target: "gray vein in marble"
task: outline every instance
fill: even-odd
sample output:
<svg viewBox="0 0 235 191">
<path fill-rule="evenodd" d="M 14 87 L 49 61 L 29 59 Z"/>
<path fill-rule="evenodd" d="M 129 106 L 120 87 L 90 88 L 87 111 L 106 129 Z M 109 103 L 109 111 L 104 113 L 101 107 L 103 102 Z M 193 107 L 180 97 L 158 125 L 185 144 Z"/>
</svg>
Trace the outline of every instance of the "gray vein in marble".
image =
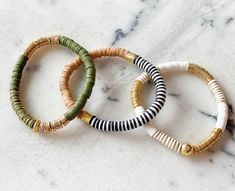
<svg viewBox="0 0 235 191">
<path fill-rule="evenodd" d="M 104 94 L 108 92 L 111 88 L 106 85 L 105 84 L 103 88 L 102 86 L 101 92 L 102 90 L 102 94 L 103 92 Z"/>
<path fill-rule="evenodd" d="M 229 132 L 233 135 L 234 132 L 233 132 L 235 128 L 234 121 L 233 119 L 228 119 L 227 125 L 226 128 Z"/>
<path fill-rule="evenodd" d="M 48 175 L 46 171 L 42 169 L 39 169 L 36 171 L 39 176 L 46 180 L 48 178 L 47 174 Z M 52 180 L 50 182 L 49 180 L 49 184 L 52 188 L 53 187 L 57 186 L 56 182 Z"/>
<path fill-rule="evenodd" d="M 215 18 L 210 18 L 212 17 L 208 18 L 203 18 L 203 21 L 201 22 L 201 26 L 209 26 L 213 28 L 216 27 L 215 24 Z M 234 19 L 233 17 L 227 17 L 229 18 L 225 19 L 225 24 L 227 25 L 231 25 L 229 24 L 233 23 Z"/>
<path fill-rule="evenodd" d="M 213 159 L 210 158 L 209 161 L 210 163 L 214 163 Z"/>
<path fill-rule="evenodd" d="M 43 170 L 37 170 L 37 172 L 40 176 L 44 178 L 45 176 L 46 178 L 47 173 Z"/>
<path fill-rule="evenodd" d="M 128 30 L 126 31 L 128 32 L 124 32 L 123 29 L 119 28 L 115 30 L 115 33 L 113 43 L 112 41 L 111 46 L 115 45 L 118 41 L 122 39 L 127 37 L 129 34 L 133 32 L 138 25 L 139 24 L 139 20 L 143 14 L 144 13 L 144 9 L 141 9 L 138 13 L 134 20 L 132 22 Z"/>
<path fill-rule="evenodd" d="M 235 157 L 235 153 L 232 152 L 226 149 L 222 149 L 223 152 L 228 155 L 232 157 Z"/>
<path fill-rule="evenodd" d="M 50 186 L 54 187 L 58 185 L 53 181 L 51 181 L 49 182 Z"/>
<path fill-rule="evenodd" d="M 109 96 L 106 98 L 110 101 L 115 102 L 119 102 L 119 99 Z"/>
<path fill-rule="evenodd" d="M 170 181 L 169 184 L 170 186 L 175 187 L 177 186 L 177 183 L 174 181 Z"/>
<path fill-rule="evenodd" d="M 214 21 L 213 19 L 208 19 L 204 18 L 201 24 L 201 26 L 208 25 L 213 28 L 214 26 L 215 28 Z"/>
<path fill-rule="evenodd" d="M 126 68 L 127 67 L 123 66 L 120 68 L 120 71 L 124 71 Z"/>
<path fill-rule="evenodd" d="M 226 20 L 226 24 L 231 24 L 234 20 L 234 18 L 233 17 L 230 17 Z"/>
<path fill-rule="evenodd" d="M 233 114 L 234 114 L 232 105 L 230 104 L 228 104 L 228 108 L 230 113 Z"/>
<path fill-rule="evenodd" d="M 216 120 L 217 118 L 217 116 L 213 115 L 210 114 L 203 111 L 199 110 L 200 113 L 208 117 L 212 118 Z"/>
<path fill-rule="evenodd" d="M 167 95 L 178 98 L 179 97 L 182 95 L 179 93 L 168 93 Z"/>
<path fill-rule="evenodd" d="M 36 65 L 32 66 L 26 66 L 25 71 L 28 72 L 34 72 L 40 70 L 41 66 L 39 65 Z"/>
<path fill-rule="evenodd" d="M 16 43 L 15 43 L 17 47 L 21 45 L 23 43 L 22 39 L 20 39 L 16 40 Z"/>
</svg>

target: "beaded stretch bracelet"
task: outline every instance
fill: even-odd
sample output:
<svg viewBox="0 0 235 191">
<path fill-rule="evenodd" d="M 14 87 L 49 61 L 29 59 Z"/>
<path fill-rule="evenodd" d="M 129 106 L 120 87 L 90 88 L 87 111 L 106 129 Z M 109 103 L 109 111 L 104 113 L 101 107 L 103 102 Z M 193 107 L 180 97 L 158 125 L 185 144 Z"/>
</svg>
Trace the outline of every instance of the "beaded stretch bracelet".
<svg viewBox="0 0 235 191">
<path fill-rule="evenodd" d="M 87 100 L 90 96 L 95 82 L 95 69 L 94 64 L 89 55 L 87 51 L 82 47 L 71 39 L 64 36 L 52 36 L 47 38 L 41 38 L 35 41 L 28 46 L 24 52 L 19 58 L 17 64 L 16 64 L 11 77 L 10 90 L 10 97 L 12 105 L 14 110 L 18 116 L 24 123 L 35 131 L 44 132 L 48 132 L 59 129 L 68 124 L 71 120 L 75 118 L 84 106 Z M 35 119 L 25 110 L 20 97 L 20 91 L 19 93 L 20 83 L 21 79 L 24 68 L 26 65 L 28 60 L 36 50 L 43 46 L 47 45 L 51 45 L 53 44 L 62 45 L 68 48 L 79 55 L 82 61 L 84 62 L 86 70 L 86 77 L 85 84 L 82 91 L 74 105 L 60 118 L 50 122 L 41 122 Z"/>
<path fill-rule="evenodd" d="M 206 150 L 212 146 L 221 136 L 226 126 L 228 114 L 228 108 L 226 102 L 225 97 L 220 87 L 216 81 L 211 74 L 204 69 L 195 64 L 188 63 L 184 62 L 168 62 L 170 63 L 161 64 L 157 66 L 161 73 L 164 73 L 172 71 L 186 71 L 194 74 L 205 81 L 208 85 L 216 100 L 218 108 L 218 113 L 217 122 L 215 127 L 207 138 L 198 144 L 194 144 L 182 143 L 169 136 L 160 130 L 154 128 L 150 125 L 143 126 L 150 136 L 159 142 L 178 153 L 180 153 L 183 155 L 189 155 L 198 153 Z M 145 82 L 147 82 L 150 78 L 147 73 L 142 73 L 136 80 L 132 88 L 132 103 L 135 109 L 135 114 L 140 115 L 145 111 L 141 104 L 140 96 L 142 88 Z"/>
<path fill-rule="evenodd" d="M 158 113 L 163 106 L 165 101 L 166 94 L 166 90 L 165 86 L 164 81 L 157 68 L 142 58 L 124 49 L 118 48 L 105 48 L 107 49 L 102 49 L 91 52 L 90 55 L 93 59 L 110 56 L 115 56 L 120 57 L 136 65 L 142 69 L 150 75 L 155 85 L 156 89 L 156 96 L 154 101 L 150 107 L 142 114 L 132 119 L 127 120 L 123 121 L 112 121 L 102 120 L 96 117 L 85 111 L 81 112 L 78 117 L 85 122 L 95 128 L 105 131 L 125 131 L 130 130 L 147 123 Z M 78 58 L 70 64 L 66 66 L 62 74 L 60 84 L 60 89 L 61 93 L 64 98 L 65 106 L 70 107 L 74 104 L 71 92 L 69 88 L 68 82 L 72 73 L 82 64 L 81 60 Z"/>
</svg>

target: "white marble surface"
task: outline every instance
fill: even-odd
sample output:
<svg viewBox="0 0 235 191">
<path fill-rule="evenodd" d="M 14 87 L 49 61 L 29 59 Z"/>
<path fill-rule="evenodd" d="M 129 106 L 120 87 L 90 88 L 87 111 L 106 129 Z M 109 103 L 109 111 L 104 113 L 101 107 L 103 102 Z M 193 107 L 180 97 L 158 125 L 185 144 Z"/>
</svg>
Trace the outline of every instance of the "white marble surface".
<svg viewBox="0 0 235 191">
<path fill-rule="evenodd" d="M 1 0 L 0 7 L 0 61 L 0 101 L 1 105 L 0 114 L 1 127 L 0 132 L 0 190 L 8 191 L 23 190 L 96 190 L 108 191 L 113 190 L 150 190 L 215 190 L 235 190 L 235 134 L 232 107 L 235 108 L 235 81 L 234 77 L 235 67 L 235 2 L 231 0 L 217 0 L 207 1 L 179 0 L 175 1 L 163 0 L 103 0 L 96 1 L 31 0 L 23 1 Z M 223 87 L 230 106 L 230 119 L 225 134 L 212 150 L 199 155 L 187 158 L 177 154 L 155 142 L 141 128 L 128 132 L 114 133 L 100 132 L 76 120 L 62 130 L 52 134 L 44 135 L 34 133 L 19 120 L 11 108 L 8 94 L 10 75 L 18 56 L 29 42 L 42 36 L 47 36 L 53 34 L 60 34 L 69 36 L 90 50 L 102 47 L 116 46 L 126 48 L 141 55 L 155 64 L 168 61 L 178 60 L 195 62 L 207 68 L 216 78 Z M 206 85 L 196 78 L 183 74 L 170 74 L 165 76 L 168 89 L 167 103 L 153 123 L 164 131 L 180 140 L 196 143 L 208 134 L 215 124 L 215 117 L 217 113 L 215 103 Z M 45 48 L 37 53 L 30 62 L 22 80 L 21 92 L 27 109 L 35 116 L 43 120 L 53 119 L 61 115 L 66 110 L 59 92 L 58 83 L 63 66 L 75 56 L 63 48 Z M 102 59 L 97 62 L 97 81 L 91 98 L 87 104 L 86 109 L 108 119 L 120 119 L 134 116 L 130 101 L 130 89 L 134 79 L 142 72 L 133 65 L 129 65 L 117 59 Z M 79 73 L 73 76 L 71 83 L 75 96 L 81 86 L 82 72 L 81 68 Z M 153 97 L 153 84 L 147 84 L 145 90 L 145 107 L 149 104 Z"/>
</svg>

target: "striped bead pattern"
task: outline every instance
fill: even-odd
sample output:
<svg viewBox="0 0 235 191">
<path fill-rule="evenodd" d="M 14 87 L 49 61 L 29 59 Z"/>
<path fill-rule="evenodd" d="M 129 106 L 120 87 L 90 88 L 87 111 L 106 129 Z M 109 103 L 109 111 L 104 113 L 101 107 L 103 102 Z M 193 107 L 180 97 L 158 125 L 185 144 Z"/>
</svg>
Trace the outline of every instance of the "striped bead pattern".
<svg viewBox="0 0 235 191">
<path fill-rule="evenodd" d="M 166 96 L 166 87 L 163 79 L 159 72 L 159 70 L 149 62 L 141 57 L 140 56 L 136 56 L 133 63 L 150 75 L 155 85 L 156 89 L 156 96 L 154 101 L 150 107 L 142 114 L 132 119 L 127 120 L 123 121 L 109 121 L 100 119 L 95 116 L 93 116 L 89 122 L 90 125 L 95 128 L 99 130 L 106 131 L 125 131 L 133 129 L 148 123 L 148 122 L 154 118 L 164 105 Z"/>
<path fill-rule="evenodd" d="M 157 128 L 155 132 L 152 136 L 152 138 L 156 140 L 162 144 L 165 145 L 169 148 L 178 153 L 180 152 L 182 144 L 180 142 L 173 138 L 169 136 L 160 130 L 158 129 Z"/>
<path fill-rule="evenodd" d="M 152 127 L 151 123 L 144 125 L 144 127 L 145 131 L 154 139 L 164 145 L 178 153 L 179 153 L 182 145 L 180 142 L 173 138 L 167 135 L 167 134 L 160 130 Z M 135 107 L 135 112 L 137 116 L 141 115 L 145 110 L 144 109 L 142 106 L 139 106 Z M 137 81 L 141 80 L 140 79 L 141 78 L 136 78 L 139 80 L 135 80 Z M 132 104 L 134 104 L 133 101 L 132 99 Z M 142 77 L 145 75 L 141 75 Z"/>
<path fill-rule="evenodd" d="M 225 102 L 225 97 L 221 89 L 221 88 L 215 79 L 214 79 L 210 81 L 209 80 L 208 86 L 209 86 L 211 90 L 214 95 L 217 102 Z"/>
</svg>

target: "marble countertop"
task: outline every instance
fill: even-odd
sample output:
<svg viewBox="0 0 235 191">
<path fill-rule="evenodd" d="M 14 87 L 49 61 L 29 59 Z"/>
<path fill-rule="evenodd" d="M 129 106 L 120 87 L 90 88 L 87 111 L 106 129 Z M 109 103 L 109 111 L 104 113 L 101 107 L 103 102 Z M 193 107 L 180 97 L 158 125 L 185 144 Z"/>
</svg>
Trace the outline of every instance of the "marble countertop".
<svg viewBox="0 0 235 191">
<path fill-rule="evenodd" d="M 234 74 L 235 70 L 235 2 L 231 0 L 196 1 L 190 0 L 179 0 L 175 1 L 163 0 L 102 0 L 97 1 L 28 0 L 24 1 L 2 0 L 0 4 L 0 61 L 0 101 L 1 105 L 0 114 L 1 125 L 0 132 L 0 190 L 8 191 L 35 190 L 92 190 L 113 191 L 126 190 L 130 191 L 145 190 L 151 191 L 160 190 L 204 190 L 225 191 L 235 190 L 235 132 L 234 128 L 235 88 Z M 11 72 L 19 55 L 32 40 L 54 34 L 62 34 L 74 39 L 89 50 L 104 47 L 122 47 L 130 50 L 157 64 L 170 61 L 188 61 L 199 64 L 209 70 L 222 86 L 227 98 L 231 110 L 226 132 L 216 145 L 208 151 L 193 157 L 182 157 L 152 140 L 142 128 L 127 132 L 102 132 L 90 127 L 78 120 L 74 120 L 70 125 L 59 131 L 49 134 L 39 134 L 26 127 L 16 116 L 10 105 L 8 89 Z M 209 133 L 215 124 L 215 120 L 217 113 L 215 102 L 207 86 L 201 81 L 196 78 L 186 74 L 172 74 L 164 75 L 168 90 L 167 101 L 164 108 L 154 120 L 153 124 L 181 141 L 197 143 Z M 63 48 L 46 48 L 37 52 L 30 61 L 23 76 L 21 89 L 23 101 L 27 108 L 34 116 L 43 120 L 55 119 L 66 111 L 58 86 L 59 78 L 65 64 L 69 63 L 76 56 Z M 95 61 L 97 68 L 97 79 L 93 94 L 86 105 L 86 109 L 95 114 L 106 119 L 126 119 L 134 116 L 130 98 L 130 90 L 134 80 L 142 72 L 133 65 L 129 65 L 118 59 L 108 58 Z M 70 84 L 73 90 L 74 96 L 79 92 L 83 77 L 81 68 L 73 77 Z M 145 85 L 145 106 L 150 105 L 154 92 L 153 83 Z"/>
</svg>

